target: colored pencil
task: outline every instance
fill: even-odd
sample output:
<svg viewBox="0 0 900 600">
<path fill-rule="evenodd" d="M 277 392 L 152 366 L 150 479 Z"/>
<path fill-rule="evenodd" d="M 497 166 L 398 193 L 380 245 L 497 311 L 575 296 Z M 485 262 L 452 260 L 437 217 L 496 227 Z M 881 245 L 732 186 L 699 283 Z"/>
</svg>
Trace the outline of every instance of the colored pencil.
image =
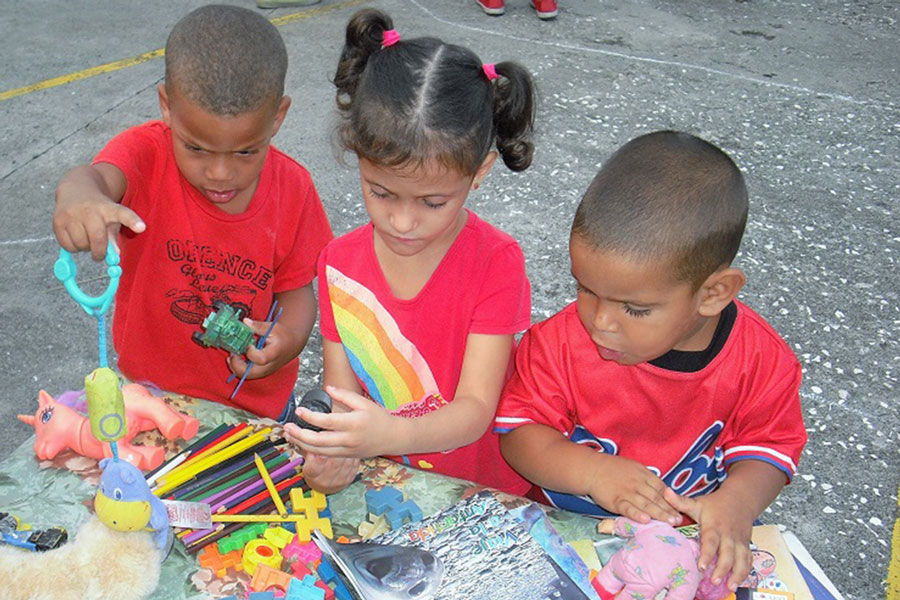
<svg viewBox="0 0 900 600">
<path fill-rule="evenodd" d="M 257 451 L 263 454 L 269 454 L 278 450 L 274 447 L 276 443 L 266 439 L 257 445 L 253 446 L 229 459 L 202 471 L 189 480 L 170 491 L 170 495 L 177 496 L 188 494 L 208 485 L 209 483 L 228 476 L 228 473 L 233 471 L 237 468 L 253 463 L 252 454 Z"/>
<path fill-rule="evenodd" d="M 234 456 L 249 447 L 259 443 L 267 435 L 271 432 L 271 428 L 267 427 L 202 459 L 192 466 L 188 466 L 186 470 L 180 470 L 176 477 L 171 474 L 165 477 L 165 483 L 153 491 L 157 496 L 161 496 L 193 477 L 198 473 L 225 460 Z"/>
<path fill-rule="evenodd" d="M 186 457 L 197 448 L 205 444 L 212 438 L 221 434 L 223 430 L 229 427 L 227 424 L 221 424 L 183 449 L 169 460 L 164 462 L 158 467 L 146 473 L 145 477 L 149 482 L 157 473 L 166 468 L 168 464 L 182 456 Z"/>
<path fill-rule="evenodd" d="M 177 500 L 191 500 L 197 498 L 205 498 L 219 490 L 223 486 L 228 486 L 230 481 L 234 481 L 256 468 L 251 457 L 244 457 L 243 459 L 221 470 L 210 470 L 198 478 L 195 483 L 190 484 L 172 493 Z M 276 448 L 270 447 L 260 451 L 266 461 L 270 460 L 275 454 L 282 455 Z"/>
</svg>

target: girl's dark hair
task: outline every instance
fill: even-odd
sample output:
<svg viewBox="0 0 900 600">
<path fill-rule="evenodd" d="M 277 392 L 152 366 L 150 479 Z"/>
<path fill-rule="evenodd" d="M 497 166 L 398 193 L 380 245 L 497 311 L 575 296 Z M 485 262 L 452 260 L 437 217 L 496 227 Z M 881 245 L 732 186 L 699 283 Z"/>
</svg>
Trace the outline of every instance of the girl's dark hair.
<svg viewBox="0 0 900 600">
<path fill-rule="evenodd" d="M 499 78 L 489 81 L 478 57 L 468 49 L 428 37 L 400 41 L 382 49 L 383 33 L 393 28 L 391 17 L 373 8 L 356 12 L 348 23 L 345 43 L 334 79 L 337 104 L 342 120 L 338 130 L 339 141 L 343 148 L 379 165 L 418 168 L 431 159 L 465 174 L 474 174 L 495 143 L 504 162 L 511 170 L 521 171 L 530 166 L 534 149 L 532 138 L 535 107 L 534 83 L 528 71 L 516 62 L 502 62 L 494 65 Z"/>
</svg>

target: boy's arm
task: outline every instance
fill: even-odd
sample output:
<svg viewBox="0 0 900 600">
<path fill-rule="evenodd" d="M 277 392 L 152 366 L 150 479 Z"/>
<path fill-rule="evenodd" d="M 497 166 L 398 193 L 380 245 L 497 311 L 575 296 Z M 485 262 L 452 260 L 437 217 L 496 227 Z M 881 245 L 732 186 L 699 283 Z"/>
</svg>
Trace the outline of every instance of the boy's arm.
<svg viewBox="0 0 900 600">
<path fill-rule="evenodd" d="M 274 296 L 282 310 L 282 314 L 270 333 L 262 350 L 251 344 L 246 353 L 247 359 L 253 362 L 253 366 L 248 376 L 249 379 L 264 377 L 274 372 L 298 356 L 305 346 L 316 319 L 317 309 L 315 293 L 311 282 L 300 288 L 276 293 Z M 230 368 L 235 375 L 242 376 L 248 364 L 241 356 L 233 355 L 228 358 Z M 243 321 L 252 328 L 257 335 L 262 336 L 269 330 L 270 322 L 254 320 L 247 318 Z"/>
<path fill-rule="evenodd" d="M 413 419 L 394 415 L 378 404 L 359 394 L 359 388 L 354 379 L 355 390 L 336 387 L 325 387 L 337 404 L 348 410 L 324 414 L 303 410 L 299 413 L 303 419 L 325 430 L 321 432 L 304 431 L 297 435 L 305 449 L 325 455 L 366 457 L 386 454 L 393 455 L 451 450 L 474 442 L 484 434 L 493 418 L 512 350 L 512 335 L 469 334 L 458 385 L 453 400 L 438 409 Z"/>
<path fill-rule="evenodd" d="M 668 489 L 661 479 L 637 461 L 622 457 L 598 452 L 593 448 L 572 442 L 560 432 L 545 425 L 530 422 L 500 436 L 500 445 L 503 456 L 512 467 L 532 483 L 551 490 L 583 496 L 590 496 L 598 505 L 611 512 L 625 516 L 642 523 L 655 519 L 677 525 L 681 520 L 679 513 L 664 499 L 664 492 Z"/>
<path fill-rule="evenodd" d="M 62 177 L 56 189 L 53 222 L 54 233 L 61 246 L 71 252 L 90 250 L 92 257 L 99 261 L 105 257 L 110 236 L 115 236 L 120 225 L 124 225 L 136 233 L 144 232 L 145 224 L 135 212 L 119 204 L 127 188 L 126 178 L 120 169 L 109 163 L 99 163 L 95 165 L 85 165 L 73 168 Z"/>
<path fill-rule="evenodd" d="M 701 553 L 697 564 L 703 572 L 708 568 L 714 557 L 717 557 L 716 567 L 711 577 L 712 583 L 717 584 L 731 571 L 727 584 L 733 590 L 746 579 L 751 567 L 750 539 L 754 521 L 777 496 L 786 484 L 786 476 L 781 470 L 763 461 L 750 459 L 734 463 L 729 467 L 727 477 L 717 490 L 707 495 L 694 498 L 680 496 L 672 490 L 667 491 L 665 500 L 698 523 L 701 534 Z"/>
</svg>

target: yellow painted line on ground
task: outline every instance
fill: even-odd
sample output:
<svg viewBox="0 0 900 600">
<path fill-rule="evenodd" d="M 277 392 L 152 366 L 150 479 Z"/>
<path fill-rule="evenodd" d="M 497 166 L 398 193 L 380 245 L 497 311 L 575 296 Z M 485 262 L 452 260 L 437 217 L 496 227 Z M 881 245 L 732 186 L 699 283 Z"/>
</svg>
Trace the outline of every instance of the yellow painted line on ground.
<svg viewBox="0 0 900 600">
<path fill-rule="evenodd" d="M 900 600 L 900 489 L 898 489 L 898 496 L 897 515 L 894 526 L 891 547 L 891 557 L 888 570 L 888 587 L 886 600 Z"/>
<path fill-rule="evenodd" d="M 0 102 L 29 93 L 59 86 L 98 75 L 137 65 L 164 56 L 164 48 L 156 50 L 91 68 L 6 91 L 0 93 Z M 319 7 L 271 19 L 272 24 L 278 26 L 306 19 L 338 9 L 362 4 L 365 0 L 346 0 L 346 1 Z"/>
</svg>

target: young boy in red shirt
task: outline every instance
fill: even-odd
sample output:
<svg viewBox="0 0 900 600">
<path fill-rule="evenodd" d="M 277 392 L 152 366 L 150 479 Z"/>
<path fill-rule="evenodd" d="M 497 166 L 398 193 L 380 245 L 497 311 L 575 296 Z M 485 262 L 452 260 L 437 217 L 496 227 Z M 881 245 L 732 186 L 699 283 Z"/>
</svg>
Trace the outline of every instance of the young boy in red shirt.
<svg viewBox="0 0 900 600">
<path fill-rule="evenodd" d="M 298 359 L 316 319 L 316 302 L 312 286 L 318 253 L 333 235 L 308 171 L 270 144 L 291 105 L 283 91 L 288 58 L 279 31 L 261 15 L 235 6 L 204 6 L 192 12 L 175 24 L 166 44 L 166 78 L 158 87 L 162 119 L 128 129 L 111 140 L 90 165 L 77 167 L 64 175 L 57 188 L 53 225 L 58 242 L 69 251 L 89 250 L 97 261 L 106 254 L 108 234 L 124 225 L 118 236 L 123 273 L 116 296 L 113 333 L 120 371 L 131 380 L 150 382 L 166 390 L 214 400 L 272 418 L 278 417 L 290 399 L 298 370 Z M 265 318 L 275 299 L 283 311 L 262 349 L 248 348 L 246 356 L 254 365 L 238 395 L 229 400 L 236 381 L 225 383 L 230 373 L 241 376 L 248 364 L 240 357 L 201 347 L 190 340 L 217 300 L 241 309 L 256 333 L 262 335 L 270 328 Z"/>
<path fill-rule="evenodd" d="M 717 584 L 731 571 L 728 582 L 732 589 L 746 577 L 750 567 L 749 539 L 753 522 L 792 477 L 806 439 L 799 401 L 801 366 L 788 346 L 762 318 L 735 298 L 747 280 L 743 271 L 730 265 L 739 248 L 747 217 L 748 197 L 742 174 L 728 156 L 711 144 L 687 134 L 663 130 L 636 138 L 618 150 L 596 175 L 576 211 L 570 241 L 571 270 L 577 284 L 577 300 L 524 335 L 516 355 L 516 373 L 504 390 L 495 422 L 505 460 L 540 489 L 543 500 L 560 507 L 598 516 L 623 515 L 642 522 L 657 519 L 678 525 L 683 512 L 701 525 L 701 570 L 718 557 L 712 579 Z"/>
</svg>

